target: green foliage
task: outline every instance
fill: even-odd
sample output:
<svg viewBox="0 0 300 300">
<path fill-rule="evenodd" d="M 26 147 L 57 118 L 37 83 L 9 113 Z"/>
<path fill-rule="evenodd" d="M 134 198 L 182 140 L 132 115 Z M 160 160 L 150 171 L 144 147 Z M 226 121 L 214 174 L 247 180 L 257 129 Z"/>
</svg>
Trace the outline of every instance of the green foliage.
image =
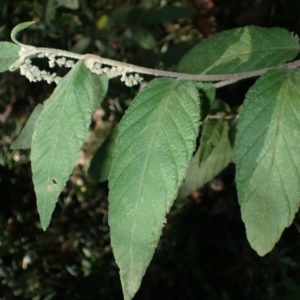
<svg viewBox="0 0 300 300">
<path fill-rule="evenodd" d="M 17 45 L 9 42 L 1 42 L 0 45 L 0 72 L 3 72 L 8 70 L 11 64 L 12 65 L 19 57 L 20 46 Z"/>
<path fill-rule="evenodd" d="M 212 104 L 210 110 L 213 115 L 208 115 L 206 119 L 203 123 L 203 127 L 201 135 L 199 151 L 199 165 L 207 159 L 213 150 L 219 143 L 221 139 L 224 127 L 224 120 L 223 120 L 230 111 L 230 110 L 227 104 L 221 101 L 215 100 Z"/>
<path fill-rule="evenodd" d="M 11 38 L 14 43 L 17 44 L 22 45 L 17 41 L 16 37 L 19 32 L 25 29 L 31 25 L 35 23 L 33 22 L 25 22 L 23 23 L 22 23 L 14 27 L 11 33 Z"/>
<path fill-rule="evenodd" d="M 63 6 L 70 9 L 78 9 L 79 7 L 79 0 L 56 0 L 58 4 L 58 6 Z"/>
<path fill-rule="evenodd" d="M 206 160 L 199 165 L 199 158 L 201 146 L 199 147 L 192 160 L 188 169 L 184 182 L 180 188 L 178 194 L 178 198 L 182 199 L 188 196 L 193 192 L 199 189 L 212 179 L 228 166 L 228 165 L 233 159 L 233 150 L 230 142 L 228 136 L 229 130 L 229 126 L 228 121 L 223 121 L 222 129 L 223 128 L 221 136 L 218 142 L 212 150 Z"/>
<path fill-rule="evenodd" d="M 116 148 L 109 178 L 110 193 L 109 198 L 109 220 L 112 244 L 116 261 L 120 269 L 121 280 L 125 299 L 132 299 L 139 287 L 141 280 L 152 257 L 160 236 L 166 214 L 169 210 L 176 195 L 179 187 L 183 179 L 195 145 L 195 141 L 198 131 L 198 124 L 200 117 L 199 100 L 197 91 L 191 82 L 168 79 L 155 79 L 148 84 L 138 95 L 129 108 L 119 125 L 119 132 L 116 142 Z"/>
<path fill-rule="evenodd" d="M 200 97 L 201 117 L 201 121 L 204 121 L 208 114 L 215 99 L 216 94 L 216 90 L 213 84 L 211 83 L 202 82 L 198 82 L 194 84 L 199 91 Z"/>
<path fill-rule="evenodd" d="M 83 61 L 79 61 L 75 67 L 68 73 L 54 91 L 52 95 L 45 104 L 43 110 L 36 123 L 31 146 L 31 155 L 33 178 L 37 200 L 38 211 L 40 215 L 42 228 L 45 230 L 48 226 L 59 195 L 69 177 L 72 172 L 73 167 L 78 157 L 79 151 L 85 139 L 90 123 L 90 117 L 96 105 L 98 107 L 102 100 L 99 96 L 95 87 L 99 87 L 99 84 L 94 84 L 94 80 L 100 80 L 86 68 Z M 102 91 L 107 88 L 106 77 L 101 77 Z M 45 171 L 45 165 L 49 166 Z"/>
<path fill-rule="evenodd" d="M 136 23 L 142 23 L 146 25 L 156 25 L 168 22 L 182 18 L 191 17 L 194 13 L 194 11 L 186 7 L 175 6 L 169 5 L 165 5 L 161 7 L 147 7 L 147 5 L 141 3 L 138 5 L 132 5 L 122 6 L 112 11 L 109 18 L 109 26 L 116 27 L 125 23 L 133 24 Z"/>
<path fill-rule="evenodd" d="M 98 148 L 91 161 L 90 166 L 88 172 L 89 177 L 94 181 L 100 181 L 100 182 L 108 180 L 109 174 L 111 167 L 113 156 L 115 149 L 115 140 L 117 136 L 119 130 L 115 129 L 105 140 L 102 145 Z"/>
<path fill-rule="evenodd" d="M 156 47 L 156 41 L 154 37 L 150 31 L 146 28 L 140 25 L 136 25 L 132 27 L 132 34 L 133 38 L 142 48 L 147 49 L 152 49 Z"/>
<path fill-rule="evenodd" d="M 236 181 L 237 185 L 239 202 L 241 206 L 242 216 L 246 226 L 248 240 L 259 255 L 264 255 L 271 250 L 279 239 L 284 229 L 292 223 L 299 207 L 300 179 L 300 154 L 298 148 L 298 138 L 300 130 L 300 124 L 299 119 L 300 111 L 298 103 L 299 95 L 300 74 L 299 70 L 274 70 L 263 75 L 250 89 L 246 97 L 239 122 L 235 146 L 235 154 L 237 166 Z"/>
<path fill-rule="evenodd" d="M 109 181 L 109 212 L 101 207 L 109 221 L 112 246 L 116 262 L 119 267 L 124 299 L 129 300 L 134 297 L 158 244 L 166 218 L 175 198 L 179 199 L 174 209 L 182 206 L 182 200 L 211 180 L 227 167 L 233 160 L 233 143 L 237 167 L 236 178 L 239 200 L 249 242 L 260 256 L 272 250 L 285 228 L 291 224 L 299 206 L 299 156 L 295 150 L 299 126 L 296 103 L 298 98 L 299 70 L 272 70 L 264 75 L 249 89 L 241 114 L 235 104 L 231 107 L 216 98 L 215 84 L 182 80 L 165 78 L 155 79 L 144 86 L 131 103 L 136 92 L 134 88 L 126 91 L 126 97 L 112 101 L 110 95 L 103 104 L 118 110 L 109 116 L 111 130 L 129 105 L 117 129 L 110 134 L 93 156 L 88 173 L 92 181 Z M 76 175 L 77 168 L 72 172 L 81 148 L 85 151 L 90 137 L 85 141 L 91 122 L 90 117 L 99 106 L 107 93 L 108 79 L 118 75 L 98 76 L 86 67 L 83 55 L 73 68 L 61 81 L 45 104 L 37 106 L 17 140 L 11 145 L 12 149 L 31 149 L 31 159 L 34 185 L 42 228 L 47 228 L 59 196 L 69 178 L 72 183 L 76 182 L 76 192 L 62 194 L 60 202 L 68 202 L 74 193 L 84 208 L 91 197 L 86 191 L 89 184 Z M 78 1 L 49 1 L 45 10 L 46 36 L 51 37 L 58 30 L 63 37 L 64 22 L 71 22 L 74 31 L 81 31 L 72 50 L 83 54 L 94 45 L 103 56 L 115 57 L 125 52 L 129 60 L 135 57 L 144 59 L 147 64 L 161 67 L 158 58 L 169 55 L 180 44 L 171 29 L 167 36 L 161 38 L 159 25 L 193 15 L 193 10 L 163 4 L 160 8 L 143 2 L 138 5 L 124 6 L 112 11 L 110 5 L 96 23 L 91 17 L 91 10 L 77 15 L 75 11 L 85 5 Z M 177 67 L 181 72 L 197 74 L 224 74 L 241 73 L 279 65 L 295 58 L 299 51 L 299 40 L 285 29 L 248 26 L 219 33 L 197 45 L 184 56 Z M 19 57 L 20 46 L 5 42 L 0 42 L 0 71 L 13 70 L 23 64 L 21 60 L 11 66 Z M 84 257 L 81 263 L 84 274 L 92 274 L 91 261 L 100 259 L 101 254 L 91 251 L 86 244 L 81 250 Z M 26 22 L 15 27 L 12 32 L 12 39 L 17 45 L 16 34 L 33 22 Z M 189 254 L 193 256 L 198 250 L 192 238 L 187 242 Z M 56 18 L 59 10 L 68 11 L 61 20 L 50 28 L 49 24 Z M 113 94 L 121 94 L 123 88 L 111 79 Z M 232 140 L 233 122 L 239 119 L 236 141 Z M 78 268 L 67 265 L 66 270 L 74 276 L 79 276 Z M 80 24 L 85 22 L 94 25 L 93 30 L 84 30 Z M 228 293 L 222 291 L 215 299 L 229 299 Z M 117 69 L 113 71 L 126 77 L 126 69 Z M 121 31 L 123 36 L 116 43 L 114 39 Z M 74 244 L 83 242 L 85 237 L 79 237 Z M 55 297 L 56 293 L 49 292 L 45 297 Z M 197 140 L 200 144 L 192 159 Z M 219 208 L 212 208 L 211 214 L 218 213 Z M 175 65 L 170 58 L 169 66 Z M 115 46 L 124 43 L 124 48 Z M 241 253 L 235 248 L 233 253 Z M 94 213 L 99 209 L 93 206 Z M 104 45 L 109 41 L 110 47 Z"/>
<path fill-rule="evenodd" d="M 191 17 L 194 13 L 194 11 L 189 8 L 185 7 L 176 6 L 164 5 L 162 7 L 148 11 L 148 12 L 145 16 L 144 22 L 150 25 L 154 25 L 168 22 L 182 18 Z"/>
<path fill-rule="evenodd" d="M 17 139 L 12 143 L 10 148 L 14 150 L 19 149 L 29 149 L 31 148 L 31 144 L 32 138 L 34 131 L 36 122 L 42 112 L 44 108 L 44 105 L 40 104 L 38 104 L 35 108 Z"/>
<path fill-rule="evenodd" d="M 206 160 L 209 156 L 214 148 L 218 145 L 219 141 L 220 141 L 223 130 L 224 124 L 223 120 L 217 119 L 207 119 L 204 124 L 203 129 L 201 136 L 199 152 L 199 164 L 200 164 Z"/>
<path fill-rule="evenodd" d="M 215 35 L 211 38 L 197 45 L 185 55 L 179 63 L 178 71 L 195 74 L 225 74 L 245 72 L 275 66 L 290 60 L 294 59 L 299 52 L 299 45 L 298 37 L 293 35 L 284 29 L 278 28 L 273 28 L 267 29 L 254 26 L 247 26 L 245 27 L 224 31 Z"/>
</svg>

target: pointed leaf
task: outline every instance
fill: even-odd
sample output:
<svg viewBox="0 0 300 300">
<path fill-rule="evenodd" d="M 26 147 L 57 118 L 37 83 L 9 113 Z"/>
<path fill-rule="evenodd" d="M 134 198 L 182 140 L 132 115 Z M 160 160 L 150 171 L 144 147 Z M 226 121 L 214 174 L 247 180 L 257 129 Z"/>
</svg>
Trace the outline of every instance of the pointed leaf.
<svg viewBox="0 0 300 300">
<path fill-rule="evenodd" d="M 29 149 L 31 148 L 32 136 L 33 135 L 36 122 L 42 112 L 44 107 L 42 104 L 38 104 L 33 111 L 23 129 L 17 139 L 11 144 L 10 149 Z"/>
<path fill-rule="evenodd" d="M 206 119 L 203 124 L 203 128 L 201 134 L 199 153 L 199 165 L 206 160 L 212 151 L 217 145 L 221 139 L 225 121 L 224 123 L 223 117 L 227 116 L 225 115 L 231 111 L 227 103 L 218 99 L 216 99 L 211 103 L 209 116 Z"/>
<path fill-rule="evenodd" d="M 217 146 L 221 139 L 224 125 L 224 121 L 220 119 L 207 119 L 204 123 L 200 141 L 199 156 L 199 164 L 200 164 L 206 160 L 209 156 L 214 148 Z"/>
<path fill-rule="evenodd" d="M 199 147 L 193 158 L 188 169 L 188 171 L 184 181 L 178 192 L 178 198 L 182 199 L 186 197 L 203 186 L 217 175 L 224 169 L 228 166 L 228 165 L 233 159 L 233 152 L 228 136 L 229 126 L 227 121 L 224 124 L 222 135 L 220 141 L 212 151 L 207 159 L 199 165 L 199 155 L 200 149 Z"/>
<path fill-rule="evenodd" d="M 111 232 L 111 240 L 116 261 L 119 267 L 124 296 L 125 300 L 132 299 L 139 287 L 141 280 L 152 257 L 160 236 L 165 219 L 165 215 L 170 209 L 185 174 L 195 146 L 195 140 L 198 132 L 199 112 L 199 102 L 198 93 L 195 87 L 191 82 L 163 78 L 153 80 L 140 92 L 131 105 L 119 125 L 119 132 L 116 142 L 116 150 L 109 178 L 109 221 Z"/>
<path fill-rule="evenodd" d="M 191 9 L 184 6 L 175 6 L 165 5 L 163 6 L 158 8 L 152 9 L 148 9 L 143 19 L 143 23 L 151 25 L 155 25 L 172 21 L 182 18 L 184 18 L 192 16 L 196 12 Z"/>
<path fill-rule="evenodd" d="M 205 121 L 204 120 L 208 114 L 215 99 L 216 91 L 214 84 L 210 83 L 202 82 L 196 82 L 195 85 L 198 90 L 199 90 L 200 94 L 201 115 L 201 121 Z"/>
<path fill-rule="evenodd" d="M 0 72 L 3 72 L 9 70 L 10 65 L 14 63 L 19 57 L 19 52 L 21 48 L 20 46 L 9 42 L 0 42 Z"/>
<path fill-rule="evenodd" d="M 58 2 L 58 7 L 61 6 L 71 9 L 75 10 L 79 8 L 80 2 L 79 4 L 79 0 L 56 0 L 57 4 Z"/>
<path fill-rule="evenodd" d="M 94 75 L 87 69 L 81 60 L 76 65 L 62 80 L 44 106 L 44 109 L 36 123 L 35 130 L 32 141 L 32 148 L 31 155 L 33 178 L 42 228 L 45 230 L 49 224 L 57 199 L 69 176 L 77 159 L 80 148 L 84 140 L 90 124 L 91 115 L 95 106 Z"/>
<path fill-rule="evenodd" d="M 277 28 L 263 28 L 255 26 L 249 26 L 230 30 L 219 33 L 197 45 L 186 54 L 178 64 L 178 71 L 195 74 L 227 74 L 245 72 L 275 66 L 295 58 L 299 51 L 298 37 L 294 36 L 285 29 Z"/>
<path fill-rule="evenodd" d="M 219 116 L 223 116 L 223 118 L 226 114 L 230 113 L 230 109 L 229 105 L 225 102 L 221 100 L 217 99 L 215 99 L 212 104 L 211 107 L 210 111 L 210 115 L 213 116 L 215 115 L 221 117 Z"/>
<path fill-rule="evenodd" d="M 91 161 L 90 166 L 88 170 L 88 174 L 91 179 L 91 180 L 100 182 L 108 180 L 109 172 L 110 174 L 111 165 L 115 148 L 115 140 L 119 131 L 116 128 L 105 140 L 97 150 Z"/>
<path fill-rule="evenodd" d="M 237 133 L 235 142 L 236 174 L 236 180 L 239 202 L 241 206 L 242 218 L 246 226 L 247 237 L 251 245 L 261 256 L 271 251 L 275 244 L 279 239 L 284 229 L 291 224 L 300 205 L 300 155 L 299 146 L 300 124 L 300 108 L 299 103 L 300 93 L 299 89 L 300 83 L 300 70 L 274 70 L 263 75 L 248 92 L 237 127 Z"/>
<path fill-rule="evenodd" d="M 146 28 L 144 26 L 138 25 L 136 25 L 132 27 L 132 36 L 136 43 L 141 47 L 145 49 L 154 49 L 156 46 L 156 41 L 151 31 L 150 31 Z"/>
<path fill-rule="evenodd" d="M 92 76 L 93 82 L 94 95 L 93 102 L 93 112 L 97 110 L 100 107 L 103 100 L 107 93 L 108 87 L 108 78 L 106 74 L 100 75 L 101 76 L 93 74 L 93 78 Z"/>
<path fill-rule="evenodd" d="M 36 22 L 30 21 L 29 22 L 25 22 L 21 23 L 14 27 L 11 33 L 11 38 L 14 43 L 19 45 L 23 45 L 21 43 L 17 41 L 16 37 L 19 32 L 25 29 L 31 25 L 35 23 Z"/>
</svg>

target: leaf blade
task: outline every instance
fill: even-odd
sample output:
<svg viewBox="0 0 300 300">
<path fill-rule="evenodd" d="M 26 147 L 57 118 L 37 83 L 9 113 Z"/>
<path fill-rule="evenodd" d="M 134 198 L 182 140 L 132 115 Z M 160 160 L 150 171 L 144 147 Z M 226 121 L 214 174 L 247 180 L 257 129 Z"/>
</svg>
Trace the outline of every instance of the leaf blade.
<svg viewBox="0 0 300 300">
<path fill-rule="evenodd" d="M 14 43 L 19 45 L 23 45 L 16 39 L 17 34 L 21 31 L 25 29 L 36 22 L 32 21 L 28 21 L 30 22 L 25 22 L 21 23 L 14 27 L 11 33 L 11 38 Z"/>
<path fill-rule="evenodd" d="M 97 181 L 102 182 L 108 180 L 109 175 L 113 158 L 113 154 L 115 149 L 115 142 L 118 132 L 116 128 L 104 141 L 96 151 L 91 161 L 90 166 L 88 170 L 88 174 L 92 181 Z"/>
<path fill-rule="evenodd" d="M 215 147 L 217 146 L 221 139 L 224 125 L 224 121 L 219 119 L 207 119 L 204 123 L 203 131 L 202 131 L 200 143 L 199 154 L 199 164 L 200 164 L 206 160 L 209 156 Z"/>
<path fill-rule="evenodd" d="M 254 26 L 246 26 L 246 27 L 223 31 L 197 45 L 188 52 L 180 61 L 178 67 L 178 71 L 194 74 L 226 74 L 247 72 L 268 67 L 276 66 L 287 61 L 294 59 L 299 52 L 298 36 L 294 36 L 286 30 L 281 28 L 265 28 Z"/>
<path fill-rule="evenodd" d="M 33 135 L 36 122 L 42 112 L 44 107 L 42 104 L 38 104 L 33 111 L 17 139 L 11 144 L 10 149 L 30 149 L 31 147 L 32 135 Z"/>
<path fill-rule="evenodd" d="M 182 199 L 188 196 L 193 192 L 199 189 L 221 172 L 222 170 L 226 168 L 233 159 L 233 150 L 230 142 L 228 138 L 229 127 L 228 122 L 224 122 L 223 130 L 220 141 L 212 151 L 206 160 L 199 165 L 199 157 L 200 147 L 199 147 L 190 163 L 185 179 L 179 190 L 178 195 L 178 199 Z"/>
<path fill-rule="evenodd" d="M 201 121 L 204 121 L 208 114 L 215 99 L 216 94 L 216 90 L 213 84 L 208 82 L 196 82 L 195 85 L 198 90 L 200 94 L 201 114 Z"/>
<path fill-rule="evenodd" d="M 242 215 L 246 228 L 247 237 L 253 249 L 262 256 L 271 251 L 274 246 L 279 239 L 284 229 L 290 225 L 299 207 L 300 181 L 300 155 L 298 149 L 297 137 L 300 131 L 299 108 L 297 104 L 300 92 L 297 88 L 300 83 L 300 70 L 274 70 L 263 75 L 248 92 L 237 127 L 237 133 L 235 143 L 235 154 L 237 167 L 236 172 L 236 179 L 239 202 L 241 207 Z"/>
<path fill-rule="evenodd" d="M 141 47 L 147 50 L 151 50 L 155 48 L 157 43 L 153 35 L 150 30 L 149 30 L 145 27 L 141 25 L 134 25 L 136 26 L 132 26 L 132 37 L 135 42 Z"/>
<path fill-rule="evenodd" d="M 198 130 L 199 114 L 199 101 L 197 91 L 192 83 L 170 79 L 157 79 L 150 82 L 135 99 L 123 118 L 119 126 L 119 133 L 116 142 L 116 150 L 109 178 L 110 193 L 109 198 L 109 220 L 112 244 L 116 261 L 120 268 L 120 275 L 125 299 L 132 299 L 139 287 L 142 278 L 150 261 L 159 238 L 166 214 L 175 198 L 180 184 L 183 178 L 193 151 Z"/>
<path fill-rule="evenodd" d="M 33 179 L 42 228 L 45 230 L 49 224 L 57 199 L 69 176 L 78 157 L 80 148 L 84 140 L 90 124 L 90 117 L 94 109 L 95 103 L 94 75 L 86 68 L 83 61 L 79 61 L 75 66 L 62 80 L 46 103 L 43 111 L 36 123 L 35 130 L 32 140 L 32 148 L 31 155 Z"/>
<path fill-rule="evenodd" d="M 10 65 L 11 65 L 16 61 L 18 60 L 19 56 L 19 52 L 21 48 L 20 46 L 9 42 L 0 42 L 0 72 L 3 72 L 9 70 Z"/>
</svg>

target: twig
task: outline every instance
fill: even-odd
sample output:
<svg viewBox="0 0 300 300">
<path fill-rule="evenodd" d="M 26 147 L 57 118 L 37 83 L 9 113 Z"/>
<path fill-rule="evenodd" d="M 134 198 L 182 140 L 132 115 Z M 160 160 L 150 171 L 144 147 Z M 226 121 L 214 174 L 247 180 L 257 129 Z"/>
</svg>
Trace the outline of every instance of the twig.
<svg viewBox="0 0 300 300">
<path fill-rule="evenodd" d="M 59 49 L 28 46 L 23 44 L 20 53 L 20 64 L 26 60 L 26 58 L 36 56 L 42 54 L 47 55 L 51 54 L 57 56 L 61 56 L 71 58 L 78 60 L 83 59 L 89 68 L 95 64 L 107 65 L 115 68 L 119 71 L 115 74 L 121 74 L 122 71 L 126 73 L 133 73 L 144 74 L 182 79 L 193 81 L 203 81 L 201 82 L 209 81 L 213 82 L 216 81 L 220 81 L 214 85 L 217 88 L 236 82 L 243 79 L 259 76 L 272 69 L 292 69 L 300 66 L 300 60 L 284 64 L 278 66 L 265 68 L 258 70 L 243 73 L 225 74 L 219 74 L 211 75 L 201 74 L 197 75 L 175 72 L 152 69 L 138 66 L 105 58 L 92 54 L 88 54 L 82 55 Z"/>
</svg>

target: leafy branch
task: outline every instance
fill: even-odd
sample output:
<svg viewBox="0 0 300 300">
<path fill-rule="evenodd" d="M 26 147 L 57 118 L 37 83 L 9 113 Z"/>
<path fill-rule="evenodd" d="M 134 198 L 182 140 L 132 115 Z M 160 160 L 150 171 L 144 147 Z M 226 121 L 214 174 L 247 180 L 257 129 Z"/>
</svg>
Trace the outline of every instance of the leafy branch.
<svg viewBox="0 0 300 300">
<path fill-rule="evenodd" d="M 99 149 L 92 161 L 89 173 L 96 180 L 109 180 L 109 222 L 114 256 L 119 267 L 122 286 L 125 300 L 131 300 L 137 291 L 155 250 L 170 207 L 175 199 L 185 197 L 213 178 L 235 158 L 238 198 L 249 242 L 259 255 L 264 255 L 272 250 L 285 228 L 291 224 L 300 204 L 300 156 L 297 143 L 300 132 L 299 104 L 300 60 L 291 62 L 298 54 L 300 49 L 298 37 L 281 28 L 268 29 L 252 26 L 224 31 L 197 45 L 182 58 L 178 65 L 178 73 L 145 68 L 104 58 L 91 54 L 81 55 L 57 49 L 28 46 L 16 41 L 16 34 L 33 22 L 19 24 L 12 32 L 12 39 L 15 43 L 0 42 L 0 71 L 20 69 L 22 74 L 32 81 L 56 82 L 57 86 L 49 99 L 35 109 L 19 138 L 12 144 L 12 148 L 31 148 L 33 179 L 42 227 L 44 231 L 48 226 L 59 195 L 70 175 L 89 127 L 91 114 L 101 103 L 107 92 L 109 78 L 120 76 L 126 85 L 131 86 L 142 82 L 141 73 L 163 78 L 153 79 L 139 92 L 126 111 L 117 129 Z M 215 98 L 215 89 L 243 79 L 261 76 L 247 93 L 239 118 L 233 118 L 231 110 L 227 104 Z M 30 62 L 33 57 L 48 58 L 50 67 L 57 65 L 71 68 L 70 72 L 62 79 L 54 73 L 40 70 Z M 193 157 L 197 142 L 200 144 Z M 217 82 L 213 84 L 204 81 Z"/>
<path fill-rule="evenodd" d="M 16 38 L 17 33 L 35 22 L 27 22 L 18 25 L 13 30 L 11 36 L 13 41 L 17 44 L 21 46 L 20 57 L 14 65 L 10 67 L 10 70 L 14 70 L 18 67 L 25 65 L 25 69 L 30 63 L 27 59 L 34 56 L 39 57 L 49 57 L 50 61 L 49 65 L 53 66 L 56 57 L 62 57 L 80 60 L 84 60 L 85 64 L 93 73 L 100 74 L 106 73 L 109 78 L 121 76 L 121 80 L 128 86 L 136 85 L 144 79 L 137 74 L 145 74 L 157 77 L 167 77 L 193 81 L 211 82 L 220 81 L 220 82 L 214 84 L 215 88 L 219 88 L 231 84 L 240 80 L 259 76 L 274 68 L 275 67 L 262 68 L 262 69 L 246 72 L 229 74 L 193 75 L 185 73 L 173 72 L 147 68 L 134 65 L 105 58 L 92 54 L 86 54 L 82 55 L 67 51 L 58 49 L 29 46 L 18 42 Z M 300 66 L 300 60 L 276 66 L 277 69 L 292 69 Z M 136 73 L 135 77 L 131 75 L 128 78 L 127 73 Z"/>
</svg>

